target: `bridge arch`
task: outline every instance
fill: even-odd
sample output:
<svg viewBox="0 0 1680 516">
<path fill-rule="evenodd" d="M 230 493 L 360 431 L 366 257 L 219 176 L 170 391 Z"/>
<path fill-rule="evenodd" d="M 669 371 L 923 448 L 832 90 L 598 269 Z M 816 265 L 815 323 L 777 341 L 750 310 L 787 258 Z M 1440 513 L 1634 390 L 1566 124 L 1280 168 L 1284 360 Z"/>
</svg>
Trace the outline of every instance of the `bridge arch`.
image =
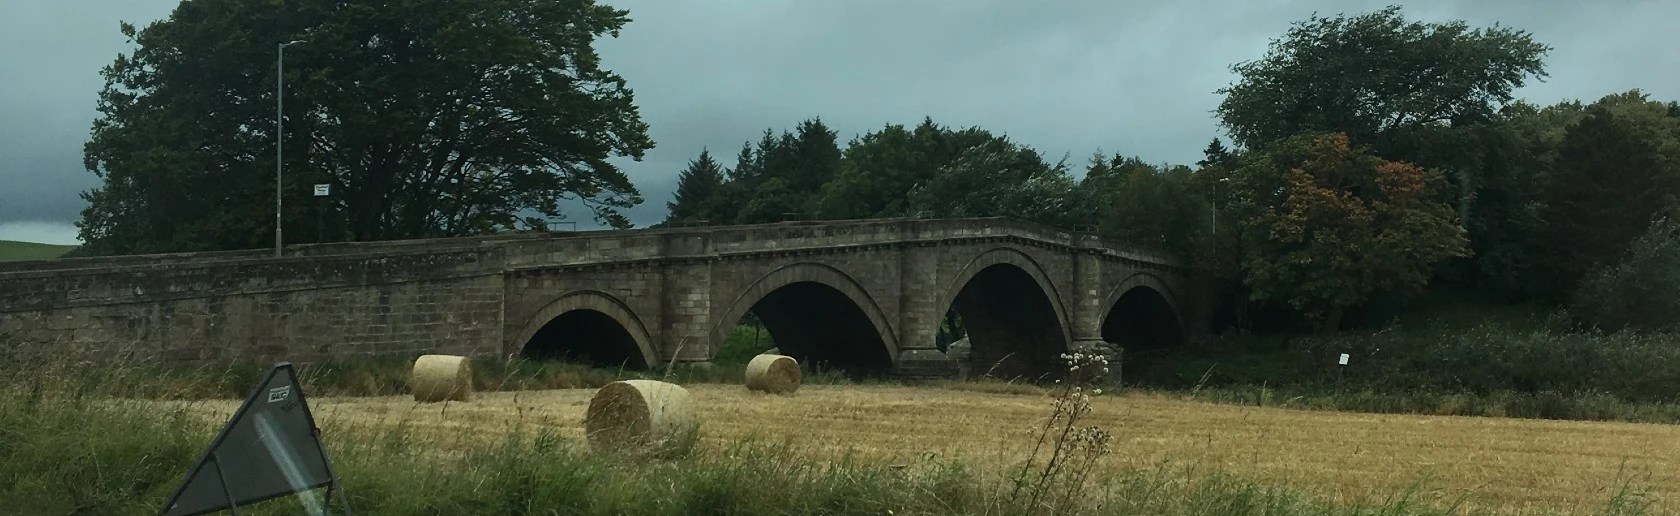
<svg viewBox="0 0 1680 516">
<path fill-rule="evenodd" d="M 952 353 L 954 359 L 967 362 L 971 372 L 1009 377 L 1041 378 L 1060 374 L 1060 355 L 1069 349 L 1071 329 L 1062 296 L 1042 265 L 1026 253 L 1012 247 L 997 247 L 979 253 L 954 274 L 940 300 L 939 309 L 957 312 L 965 328 L 968 349 Z"/>
<path fill-rule="evenodd" d="M 800 262 L 779 267 L 761 276 L 730 301 L 726 310 L 713 320 L 711 358 L 715 357 L 735 325 L 750 311 L 754 312 L 770 331 L 780 351 L 813 365 L 830 365 L 854 372 L 886 371 L 891 368 L 898 354 L 899 346 L 890 320 L 867 290 L 850 275 L 829 265 L 811 262 Z"/>
<path fill-rule="evenodd" d="M 1130 291 L 1139 287 L 1145 287 L 1153 290 L 1161 295 L 1164 301 L 1172 310 L 1174 316 L 1179 318 L 1180 312 L 1177 294 L 1171 285 L 1154 273 L 1148 272 L 1137 272 L 1123 280 L 1108 292 L 1104 299 L 1103 306 L 1107 310 L 1112 310 L 1121 297 Z"/>
<path fill-rule="evenodd" d="M 1118 283 L 1104 298 L 1104 315 L 1100 323 L 1101 336 L 1103 340 L 1123 348 L 1122 364 L 1123 378 L 1135 378 L 1163 355 L 1169 354 L 1181 349 L 1185 341 L 1185 325 L 1178 304 L 1177 295 L 1168 283 L 1152 273 L 1138 272 Z"/>
<path fill-rule="evenodd" d="M 659 358 L 652 346 L 653 341 L 643 323 L 628 306 L 610 294 L 592 289 L 566 293 L 537 311 L 522 328 L 505 352 L 508 356 L 541 359 L 562 357 L 570 353 L 581 355 L 597 366 L 646 368 L 658 362 Z M 590 341 L 581 343 L 568 339 L 568 334 L 588 333 Z"/>
</svg>

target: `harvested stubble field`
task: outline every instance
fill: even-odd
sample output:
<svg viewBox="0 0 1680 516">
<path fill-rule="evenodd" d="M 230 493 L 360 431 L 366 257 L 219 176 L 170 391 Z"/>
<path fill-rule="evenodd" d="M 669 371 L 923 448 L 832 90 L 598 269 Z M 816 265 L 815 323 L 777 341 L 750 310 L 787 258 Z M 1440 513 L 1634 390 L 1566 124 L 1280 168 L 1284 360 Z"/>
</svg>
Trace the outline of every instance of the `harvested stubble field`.
<svg viewBox="0 0 1680 516">
<path fill-rule="evenodd" d="M 1137 393 L 1096 398 L 1090 421 L 1117 434 L 1116 451 L 1107 468 L 1159 468 L 1228 473 L 1265 483 L 1287 484 L 1324 499 L 1342 502 L 1381 500 L 1412 491 L 1465 508 L 1511 512 L 1585 513 L 1597 510 L 1626 483 L 1646 489 L 1656 511 L 1672 511 L 1680 495 L 1680 426 L 1648 424 L 1344 413 L 1210 404 Z M 983 393 L 940 388 L 879 385 L 807 386 L 791 397 L 752 393 L 737 385 L 689 385 L 702 419 L 702 446 L 723 448 L 746 439 L 790 444 L 821 457 L 910 463 L 932 453 L 980 467 L 1015 464 L 1030 446 L 1029 428 L 1047 414 L 1051 400 L 1044 395 Z M 416 404 L 409 397 L 323 398 L 312 402 L 326 432 L 401 424 L 441 443 L 494 434 L 510 428 L 552 428 L 581 441 L 584 412 L 593 389 L 564 390 L 480 393 L 470 403 Z M 197 404 L 208 416 L 223 417 L 237 405 L 232 402 Z"/>
</svg>

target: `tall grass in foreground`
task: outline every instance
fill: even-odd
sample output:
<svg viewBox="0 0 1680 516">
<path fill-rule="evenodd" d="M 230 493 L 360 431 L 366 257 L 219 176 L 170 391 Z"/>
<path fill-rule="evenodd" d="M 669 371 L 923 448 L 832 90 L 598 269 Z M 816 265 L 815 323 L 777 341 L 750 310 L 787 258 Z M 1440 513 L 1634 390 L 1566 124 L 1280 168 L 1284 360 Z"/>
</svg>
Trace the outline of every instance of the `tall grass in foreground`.
<svg viewBox="0 0 1680 516">
<path fill-rule="evenodd" d="M 1333 504 L 1288 487 L 1258 483 L 1202 465 L 1167 465 L 1105 472 L 1083 479 L 1055 510 L 1013 494 L 1021 479 L 1007 467 L 986 469 L 934 456 L 898 463 L 816 455 L 795 445 L 747 441 L 669 461 L 634 460 L 591 453 L 580 443 L 542 429 L 568 423 L 519 419 L 504 425 L 451 434 L 417 431 L 400 421 L 339 422 L 324 413 L 323 434 L 354 508 L 361 514 L 911 514 L 1348 514 L 1415 515 L 1471 513 L 1437 492 L 1422 488 L 1360 503 Z M 166 403 L 128 398 L 136 391 L 162 391 L 168 384 L 134 370 L 40 366 L 0 371 L 0 505 L 9 514 L 149 514 L 163 503 L 220 425 L 193 415 L 192 402 Z M 1640 514 L 1650 507 L 1637 491 L 1625 489 L 1603 508 L 1603 514 Z M 253 514 L 297 514 L 297 500 L 287 498 L 242 511 Z M 1094 468 L 1077 460 L 1069 463 L 1088 472 Z M 1023 471 L 1042 471 L 1028 461 Z"/>
</svg>

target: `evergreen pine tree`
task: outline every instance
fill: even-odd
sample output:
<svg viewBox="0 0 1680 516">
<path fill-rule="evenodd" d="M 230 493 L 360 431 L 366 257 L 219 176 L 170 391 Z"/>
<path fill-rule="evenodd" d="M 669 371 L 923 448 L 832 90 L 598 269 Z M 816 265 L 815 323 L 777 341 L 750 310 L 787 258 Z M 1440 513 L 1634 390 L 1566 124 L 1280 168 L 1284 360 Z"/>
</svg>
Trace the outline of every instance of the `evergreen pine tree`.
<svg viewBox="0 0 1680 516">
<path fill-rule="evenodd" d="M 1225 164 L 1231 160 L 1232 156 L 1228 149 L 1224 146 L 1220 139 L 1214 138 L 1204 150 L 1204 159 L 1197 162 L 1200 167 L 1207 167 Z"/>
<path fill-rule="evenodd" d="M 669 211 L 666 222 L 689 220 L 709 220 L 713 218 L 718 196 L 722 189 L 724 181 L 724 174 L 722 168 L 709 154 L 709 150 L 703 149 L 699 157 L 691 161 L 686 169 L 680 172 L 678 185 L 673 201 L 667 203 Z"/>
<path fill-rule="evenodd" d="M 791 172 L 790 182 L 795 191 L 804 196 L 813 196 L 826 184 L 837 176 L 840 165 L 841 151 L 838 145 L 836 132 L 832 131 L 818 118 L 812 118 L 801 123 L 797 129 L 794 142 L 793 155 L 794 168 Z"/>
</svg>

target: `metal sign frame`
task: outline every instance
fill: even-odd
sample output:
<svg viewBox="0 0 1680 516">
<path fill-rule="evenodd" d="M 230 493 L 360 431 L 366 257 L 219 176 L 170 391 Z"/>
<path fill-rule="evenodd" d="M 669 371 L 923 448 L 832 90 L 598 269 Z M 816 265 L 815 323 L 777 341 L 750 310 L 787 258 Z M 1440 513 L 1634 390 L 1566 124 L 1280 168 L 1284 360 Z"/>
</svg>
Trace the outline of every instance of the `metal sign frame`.
<svg viewBox="0 0 1680 516">
<path fill-rule="evenodd" d="M 320 437 L 320 430 L 309 407 L 293 365 L 287 361 L 277 364 L 267 373 L 228 421 L 188 472 L 184 480 L 159 511 L 159 515 L 170 515 L 170 510 L 178 503 L 200 471 L 209 466 L 214 468 L 226 500 L 226 505 L 189 513 L 180 513 L 180 516 L 196 516 L 228 510 L 237 516 L 239 505 L 248 505 L 316 489 L 326 488 L 322 506 L 330 510 L 334 492 L 342 493 L 343 489 Z M 283 397 L 288 393 L 265 393 L 266 388 L 279 374 L 285 374 L 290 381 L 291 391 L 289 395 L 294 395 L 308 424 L 310 437 L 326 470 L 327 480 L 280 493 L 242 499 L 236 498 L 228 485 L 227 477 L 217 450 L 222 446 L 236 426 L 259 401 L 266 399 L 271 403 L 276 401 L 275 395 Z M 352 514 L 347 496 L 339 496 L 345 515 Z"/>
</svg>

